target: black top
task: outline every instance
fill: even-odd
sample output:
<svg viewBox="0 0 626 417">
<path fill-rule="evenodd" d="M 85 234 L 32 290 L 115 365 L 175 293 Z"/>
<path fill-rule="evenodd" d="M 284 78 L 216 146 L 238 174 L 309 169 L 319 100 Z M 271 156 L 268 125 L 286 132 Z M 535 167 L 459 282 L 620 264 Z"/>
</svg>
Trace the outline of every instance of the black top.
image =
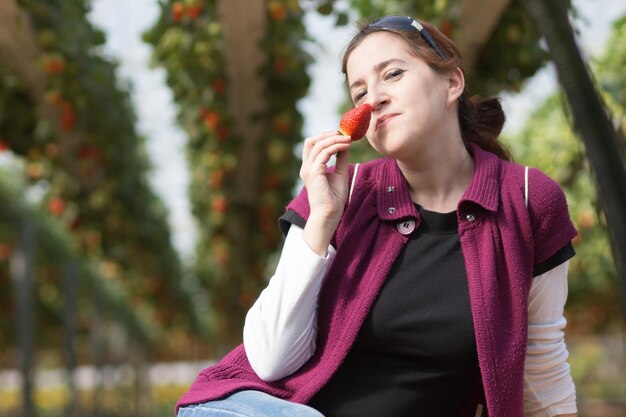
<svg viewBox="0 0 626 417">
<path fill-rule="evenodd" d="M 464 262 L 458 237 L 456 212 L 443 214 L 420 209 L 422 223 L 400 255 L 363 325 L 352 349 L 339 369 L 327 384 L 309 403 L 327 417 L 362 417 L 453 416 L 465 398 L 466 388 L 475 382 L 479 374 L 478 363 Z"/>
<path fill-rule="evenodd" d="M 309 404 L 327 417 L 404 417 L 408 416 L 447 417 L 457 415 L 460 408 L 467 407 L 468 394 L 479 382 L 480 377 L 464 260 L 459 239 L 456 212 L 444 213 L 431 212 L 418 206 L 422 220 L 398 258 L 370 311 L 351 350 L 340 367 L 325 386 L 313 397 Z M 535 272 L 543 273 L 573 256 L 571 243 L 547 261 L 535 267 Z M 286 232 L 288 222 L 304 227 L 305 221 L 293 212 L 287 212 L 281 219 L 281 227 Z"/>
</svg>

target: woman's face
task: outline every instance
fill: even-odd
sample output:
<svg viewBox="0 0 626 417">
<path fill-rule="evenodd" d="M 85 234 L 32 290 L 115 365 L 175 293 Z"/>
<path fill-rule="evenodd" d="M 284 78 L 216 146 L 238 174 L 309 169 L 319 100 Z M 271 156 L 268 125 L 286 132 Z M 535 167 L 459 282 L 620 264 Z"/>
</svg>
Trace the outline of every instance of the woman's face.
<svg viewBox="0 0 626 417">
<path fill-rule="evenodd" d="M 450 76 L 436 73 L 422 60 L 409 52 L 409 46 L 403 39 L 394 34 L 386 32 L 377 32 L 368 36 L 351 53 L 347 62 L 346 71 L 350 95 L 355 105 L 370 103 L 373 109 L 371 121 L 367 134 L 368 141 L 381 155 L 398 159 L 411 155 L 425 144 L 439 139 L 446 130 L 441 127 L 451 121 L 451 114 L 456 115 L 450 95 Z"/>
</svg>

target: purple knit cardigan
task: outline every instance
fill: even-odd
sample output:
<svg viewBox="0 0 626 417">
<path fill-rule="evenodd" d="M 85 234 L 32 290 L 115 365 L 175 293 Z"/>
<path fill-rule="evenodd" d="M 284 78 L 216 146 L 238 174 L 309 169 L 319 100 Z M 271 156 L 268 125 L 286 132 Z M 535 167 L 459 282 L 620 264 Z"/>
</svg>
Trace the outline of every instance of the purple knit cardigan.
<svg viewBox="0 0 626 417">
<path fill-rule="evenodd" d="M 489 417 L 521 417 L 523 413 L 523 380 L 527 335 L 527 301 L 534 265 L 546 260 L 569 242 L 577 234 L 570 220 L 564 193 L 555 182 L 536 169 L 531 169 L 529 175 L 529 205 L 525 205 L 523 167 L 500 159 L 473 145 L 471 149 L 475 165 L 473 178 L 458 205 L 459 235 L 466 268 L 482 381 Z M 259 390 L 299 403 L 306 403 L 328 381 L 347 355 L 370 308 L 398 255 L 409 238 L 398 231 L 397 225 L 401 220 L 414 219 L 419 227 L 420 216 L 409 194 L 408 185 L 394 160 L 380 159 L 360 165 L 351 200 L 347 206 L 333 241 L 338 253 L 326 276 L 319 297 L 318 339 L 316 353 L 296 373 L 275 382 L 264 382 L 253 371 L 247 359 L 243 345 L 238 346 L 215 365 L 203 370 L 189 389 L 178 402 L 177 407 L 217 399 L 243 389 Z M 307 195 L 305 189 L 287 206 L 306 219 L 309 214 Z"/>
</svg>

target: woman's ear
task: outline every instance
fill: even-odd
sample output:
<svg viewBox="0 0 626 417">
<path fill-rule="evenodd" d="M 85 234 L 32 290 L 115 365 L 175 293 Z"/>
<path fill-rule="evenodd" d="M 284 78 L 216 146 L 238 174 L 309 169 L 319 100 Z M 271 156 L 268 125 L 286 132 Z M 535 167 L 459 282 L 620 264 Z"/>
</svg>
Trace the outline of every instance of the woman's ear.
<svg viewBox="0 0 626 417">
<path fill-rule="evenodd" d="M 463 93 L 465 88 L 465 82 L 464 75 L 461 69 L 457 67 L 457 68 L 451 71 L 448 76 L 449 83 L 448 86 L 448 103 L 451 104 L 455 103 Z"/>
</svg>

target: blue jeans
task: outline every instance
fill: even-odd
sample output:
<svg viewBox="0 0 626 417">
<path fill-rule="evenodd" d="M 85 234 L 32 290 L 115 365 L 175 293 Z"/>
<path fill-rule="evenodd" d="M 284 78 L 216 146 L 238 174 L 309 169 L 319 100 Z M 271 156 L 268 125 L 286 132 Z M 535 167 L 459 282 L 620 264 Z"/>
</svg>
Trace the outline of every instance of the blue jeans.
<svg viewBox="0 0 626 417">
<path fill-rule="evenodd" d="M 280 399 L 259 391 L 249 390 L 245 390 L 233 394 L 221 400 L 211 401 L 202 404 L 190 405 L 179 409 L 177 417 L 324 417 L 321 413 L 310 407 Z"/>
</svg>

